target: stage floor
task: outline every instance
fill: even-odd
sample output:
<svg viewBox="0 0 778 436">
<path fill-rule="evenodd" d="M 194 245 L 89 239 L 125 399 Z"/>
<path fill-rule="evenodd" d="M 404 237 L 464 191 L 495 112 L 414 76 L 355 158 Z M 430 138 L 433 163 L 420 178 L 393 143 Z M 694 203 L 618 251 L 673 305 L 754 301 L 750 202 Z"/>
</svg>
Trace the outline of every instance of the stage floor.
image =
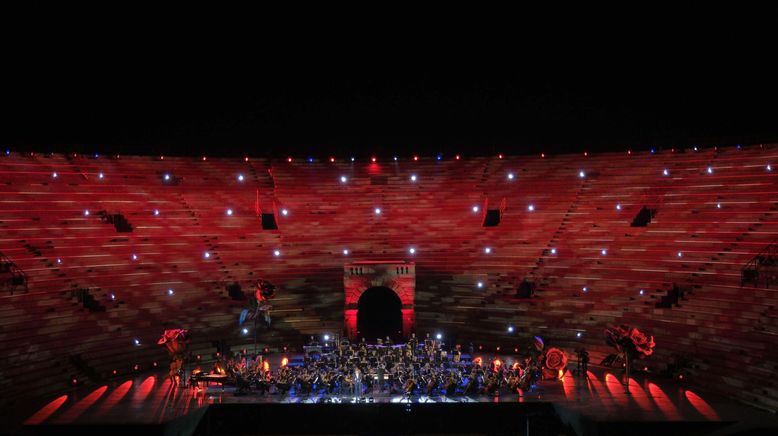
<svg viewBox="0 0 778 436">
<path fill-rule="evenodd" d="M 589 374 L 588 380 L 568 374 L 562 381 L 541 381 L 536 389 L 518 394 L 491 396 L 413 396 L 410 402 L 414 405 L 452 403 L 551 403 L 563 422 L 575 429 L 584 429 L 584 422 L 719 422 L 731 429 L 773 428 L 778 435 L 778 418 L 774 415 L 736 403 L 728 399 L 668 380 L 642 374 L 630 379 L 629 393 L 619 379 L 620 371 L 595 367 Z M 209 405 L 295 404 L 301 407 L 326 401 L 370 408 L 370 403 L 409 403 L 403 396 L 376 392 L 363 395 L 367 403 L 358 402 L 350 396 L 248 394 L 237 395 L 232 386 L 221 387 L 215 384 L 203 389 L 174 388 L 163 374 L 143 376 L 77 392 L 53 399 L 27 414 L 17 416 L 31 430 L 34 426 L 67 425 L 159 425 L 189 416 L 202 416 Z M 577 430 L 580 435 L 586 430 Z"/>
</svg>

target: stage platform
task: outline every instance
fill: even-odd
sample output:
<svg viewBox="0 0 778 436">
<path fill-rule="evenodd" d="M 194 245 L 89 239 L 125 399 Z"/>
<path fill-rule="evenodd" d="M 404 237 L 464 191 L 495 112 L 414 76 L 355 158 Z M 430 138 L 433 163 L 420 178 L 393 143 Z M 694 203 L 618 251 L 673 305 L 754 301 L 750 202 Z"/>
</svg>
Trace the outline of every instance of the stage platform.
<svg viewBox="0 0 778 436">
<path fill-rule="evenodd" d="M 506 434 L 524 434 L 583 435 L 713 434 L 718 435 L 751 434 L 778 434 L 778 420 L 776 416 L 676 382 L 641 374 L 630 379 L 629 393 L 619 379 L 620 371 L 597 368 L 590 371 L 588 380 L 568 375 L 561 381 L 542 381 L 536 389 L 518 394 L 494 396 L 413 396 L 410 400 L 402 396 L 376 392 L 364 395 L 360 401 L 348 396 L 245 394 L 239 396 L 231 386 L 212 385 L 204 389 L 173 388 L 163 374 L 147 375 L 73 393 L 69 396 L 52 399 L 26 414 L 15 416 L 25 423 L 11 427 L 12 432 L 23 434 L 117 434 L 174 435 L 321 433 L 338 434 L 411 434 L 415 433 Z M 7 423 L 13 424 L 14 417 L 9 416 Z"/>
</svg>

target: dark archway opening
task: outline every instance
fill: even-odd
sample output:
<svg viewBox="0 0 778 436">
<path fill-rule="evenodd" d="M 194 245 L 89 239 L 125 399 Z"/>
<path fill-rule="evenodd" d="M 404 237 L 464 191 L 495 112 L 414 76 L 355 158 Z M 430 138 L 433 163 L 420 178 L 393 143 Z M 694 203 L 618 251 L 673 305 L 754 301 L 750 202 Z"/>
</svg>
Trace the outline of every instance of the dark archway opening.
<svg viewBox="0 0 778 436">
<path fill-rule="evenodd" d="M 358 336 L 372 343 L 378 338 L 384 339 L 388 336 L 398 342 L 402 337 L 402 304 L 400 298 L 392 289 L 384 287 L 372 287 L 363 292 L 358 302 L 357 323 Z"/>
</svg>

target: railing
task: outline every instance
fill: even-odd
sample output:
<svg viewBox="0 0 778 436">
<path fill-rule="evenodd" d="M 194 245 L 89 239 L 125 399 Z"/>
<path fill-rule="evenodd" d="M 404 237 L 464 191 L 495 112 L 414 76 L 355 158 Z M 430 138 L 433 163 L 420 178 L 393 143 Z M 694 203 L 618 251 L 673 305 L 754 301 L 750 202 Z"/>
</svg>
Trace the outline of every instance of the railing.
<svg viewBox="0 0 778 436">
<path fill-rule="evenodd" d="M 0 253 L 0 272 L 7 272 L 11 275 L 4 280 L 0 280 L 0 286 L 3 291 L 10 291 L 12 296 L 20 287 L 24 293 L 28 292 L 28 281 L 27 276 L 22 269 L 17 266 L 13 261 L 2 253 Z"/>
<path fill-rule="evenodd" d="M 760 252 L 746 263 L 741 270 L 741 286 L 748 282 L 759 284 L 760 270 L 765 266 L 775 266 L 778 270 L 778 239 L 769 244 Z"/>
</svg>

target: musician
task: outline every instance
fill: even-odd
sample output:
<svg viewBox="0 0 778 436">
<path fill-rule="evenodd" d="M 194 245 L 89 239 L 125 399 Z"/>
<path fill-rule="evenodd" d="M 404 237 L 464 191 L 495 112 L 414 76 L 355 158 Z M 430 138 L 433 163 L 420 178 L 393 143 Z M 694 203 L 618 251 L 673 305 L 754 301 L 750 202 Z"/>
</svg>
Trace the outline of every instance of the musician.
<svg viewBox="0 0 778 436">
<path fill-rule="evenodd" d="M 363 375 L 359 367 L 360 366 L 356 366 L 354 372 L 353 380 L 354 386 L 354 392 L 356 397 L 359 398 L 362 396 L 362 383 Z"/>
</svg>

